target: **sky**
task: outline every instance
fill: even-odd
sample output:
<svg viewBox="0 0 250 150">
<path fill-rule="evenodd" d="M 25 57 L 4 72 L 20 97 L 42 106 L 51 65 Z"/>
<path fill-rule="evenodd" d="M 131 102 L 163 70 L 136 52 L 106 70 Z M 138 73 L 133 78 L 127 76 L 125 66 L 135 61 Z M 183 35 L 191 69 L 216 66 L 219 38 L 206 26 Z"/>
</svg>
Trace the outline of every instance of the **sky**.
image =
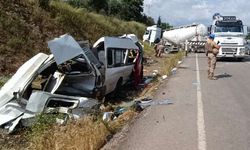
<svg viewBox="0 0 250 150">
<path fill-rule="evenodd" d="M 167 22 L 171 25 L 176 26 L 185 25 L 195 23 L 202 23 L 209 26 L 212 22 L 212 17 L 214 13 L 219 13 L 223 16 L 235 16 L 243 21 L 243 25 L 250 25 L 250 0 L 144 0 L 144 13 L 154 18 L 155 23 L 160 15 L 162 22 Z"/>
</svg>

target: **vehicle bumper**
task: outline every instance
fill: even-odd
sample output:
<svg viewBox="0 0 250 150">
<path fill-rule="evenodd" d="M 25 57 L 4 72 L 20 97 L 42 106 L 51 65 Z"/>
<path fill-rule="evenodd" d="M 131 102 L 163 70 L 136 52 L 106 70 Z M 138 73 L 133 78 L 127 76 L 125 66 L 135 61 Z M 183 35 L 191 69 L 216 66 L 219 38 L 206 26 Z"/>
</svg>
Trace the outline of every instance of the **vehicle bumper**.
<svg viewBox="0 0 250 150">
<path fill-rule="evenodd" d="M 245 55 L 231 54 L 225 54 L 219 55 L 218 53 L 217 58 L 244 58 L 247 56 Z"/>
</svg>

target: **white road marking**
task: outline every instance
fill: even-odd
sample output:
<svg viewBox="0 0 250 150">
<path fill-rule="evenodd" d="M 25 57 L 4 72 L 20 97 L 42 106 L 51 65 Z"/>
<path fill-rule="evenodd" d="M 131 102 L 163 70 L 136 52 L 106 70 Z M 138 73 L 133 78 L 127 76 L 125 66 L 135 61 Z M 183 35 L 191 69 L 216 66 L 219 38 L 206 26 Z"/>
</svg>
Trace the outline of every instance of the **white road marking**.
<svg viewBox="0 0 250 150">
<path fill-rule="evenodd" d="M 197 87 L 197 120 L 198 136 L 198 150 L 206 150 L 207 145 L 206 140 L 206 134 L 205 130 L 204 115 L 203 108 L 202 95 L 201 91 L 200 74 L 198 60 L 198 56 L 196 53 L 196 66 L 197 80 L 197 84 L 198 82 Z"/>
</svg>

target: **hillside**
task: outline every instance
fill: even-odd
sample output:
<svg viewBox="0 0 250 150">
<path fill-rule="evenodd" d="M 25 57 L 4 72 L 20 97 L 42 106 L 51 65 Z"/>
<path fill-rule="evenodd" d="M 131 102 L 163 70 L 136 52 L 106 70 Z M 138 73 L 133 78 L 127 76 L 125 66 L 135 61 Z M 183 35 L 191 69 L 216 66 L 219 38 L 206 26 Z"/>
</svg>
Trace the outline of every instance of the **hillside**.
<svg viewBox="0 0 250 150">
<path fill-rule="evenodd" d="M 0 2 L 0 69 L 0 75 L 4 75 L 14 73 L 18 67 L 31 57 L 39 52 L 44 52 L 48 54 L 47 41 L 53 38 L 66 33 L 70 34 L 79 40 L 88 40 L 92 43 L 101 37 L 106 35 L 111 36 L 119 35 L 127 33 L 133 33 L 140 37 L 142 37 L 145 27 L 144 25 L 136 22 L 127 22 L 93 13 L 86 11 L 88 10 L 74 8 L 65 3 L 61 2 L 52 1 L 48 10 L 45 10 L 40 7 L 38 1 L 34 0 L 24 0 L 20 1 L 10 0 L 6 1 L 2 0 Z"/>
</svg>

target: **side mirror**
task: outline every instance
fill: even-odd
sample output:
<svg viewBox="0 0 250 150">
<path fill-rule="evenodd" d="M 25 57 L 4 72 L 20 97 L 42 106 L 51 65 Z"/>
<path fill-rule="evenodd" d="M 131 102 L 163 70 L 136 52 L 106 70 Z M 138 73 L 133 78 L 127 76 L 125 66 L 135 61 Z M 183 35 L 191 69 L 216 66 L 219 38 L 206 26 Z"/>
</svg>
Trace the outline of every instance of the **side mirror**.
<svg viewBox="0 0 250 150">
<path fill-rule="evenodd" d="M 246 37 L 248 34 L 248 26 L 244 25 L 243 28 L 243 32 Z"/>
<path fill-rule="evenodd" d="M 211 34 L 211 26 L 209 26 L 208 28 L 207 26 L 207 31 L 208 35 Z"/>
</svg>

